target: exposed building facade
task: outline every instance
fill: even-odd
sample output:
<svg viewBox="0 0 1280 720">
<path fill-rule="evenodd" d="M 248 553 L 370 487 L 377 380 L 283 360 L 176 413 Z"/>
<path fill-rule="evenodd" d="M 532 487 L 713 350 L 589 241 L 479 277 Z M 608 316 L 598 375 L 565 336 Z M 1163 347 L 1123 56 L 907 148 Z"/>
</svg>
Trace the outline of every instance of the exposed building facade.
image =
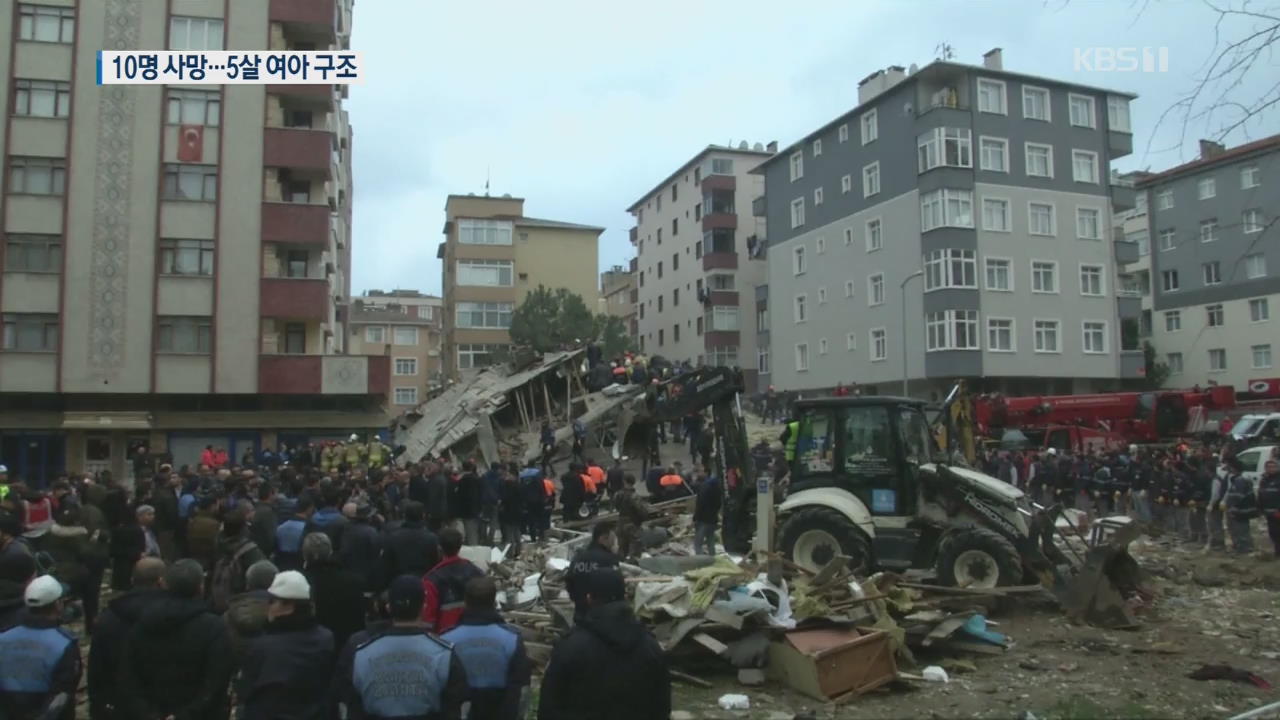
<svg viewBox="0 0 1280 720">
<path fill-rule="evenodd" d="M 353 300 L 344 318 L 348 334 L 348 353 L 354 355 L 390 355 L 391 370 L 390 383 L 387 393 L 387 405 L 392 415 L 398 415 L 424 402 L 443 385 L 442 362 L 442 335 L 443 299 L 412 290 L 397 289 L 389 291 L 371 290 Z"/>
<path fill-rule="evenodd" d="M 214 0 L 18 3 L 7 0 L 0 7 L 0 102 L 4 109 L 1 223 L 6 239 L 0 295 L 4 327 L 0 364 L 0 423 L 4 462 L 14 474 L 39 484 L 63 469 L 125 472 L 127 449 L 140 441 L 192 464 L 205 444 L 223 445 L 233 457 L 276 442 L 296 442 L 384 425 L 388 359 L 344 356 L 336 308 L 350 284 L 351 132 L 343 106 L 345 91 L 328 86 L 269 85 L 100 87 L 95 84 L 93 54 L 101 49 L 317 49 L 348 46 L 351 0 Z"/>
<path fill-rule="evenodd" d="M 442 260 L 444 304 L 444 373 L 452 379 L 461 371 L 489 365 L 509 347 L 511 314 L 528 292 L 541 285 L 551 289 L 565 288 L 581 296 L 589 309 L 595 309 L 598 296 L 598 239 L 605 228 L 523 216 L 523 198 L 450 195 L 446 203 L 445 239 L 438 247 L 437 257 Z"/>
<path fill-rule="evenodd" d="M 711 145 L 699 152 L 627 209 L 637 220 L 630 236 L 637 255 L 637 340 L 642 351 L 678 362 L 743 367 L 747 388 L 755 388 L 757 361 L 756 334 L 753 327 L 756 286 L 765 282 L 764 222 L 751 212 L 752 201 L 763 193 L 763 179 L 750 171 L 773 152 L 757 143 L 752 150 L 743 142 L 738 148 Z"/>
<path fill-rule="evenodd" d="M 1244 390 L 1251 380 L 1277 377 L 1273 353 L 1280 349 L 1280 334 L 1272 311 L 1280 311 L 1280 232 L 1276 225 L 1280 204 L 1280 134 L 1229 149 L 1203 140 L 1199 159 L 1141 179 L 1138 185 L 1146 210 L 1144 227 L 1134 230 L 1149 237 L 1149 253 L 1125 270 L 1140 277 L 1145 269 L 1149 276 L 1150 337 L 1159 361 L 1169 366 L 1168 386 L 1179 387 L 1217 383 Z"/>
<path fill-rule="evenodd" d="M 635 336 L 638 332 L 635 315 L 638 300 L 636 283 L 638 262 L 634 257 L 627 268 L 617 265 L 600 274 L 600 305 L 597 312 L 618 317 L 623 321 L 631 335 Z"/>
<path fill-rule="evenodd" d="M 767 381 L 782 390 L 824 389 L 855 382 L 879 393 L 900 393 L 907 377 L 913 396 L 941 396 L 955 378 L 971 378 L 978 389 L 1012 393 L 1085 391 L 1108 388 L 1139 375 L 1143 362 L 1136 335 L 1122 338 L 1122 319 L 1138 317 L 1138 303 L 1123 308 L 1116 297 L 1116 249 L 1110 223 L 1114 207 L 1132 207 L 1133 189 L 1110 184 L 1109 162 L 1132 151 L 1129 105 L 1132 95 L 1004 71 L 999 50 L 993 50 L 979 67 L 938 60 L 918 70 L 893 67 L 873 74 L 859 85 L 859 105 L 775 155 L 756 170 L 765 177 L 765 196 L 758 205 L 769 226 L 768 287 L 760 293 L 766 307 L 772 371 Z"/>
</svg>

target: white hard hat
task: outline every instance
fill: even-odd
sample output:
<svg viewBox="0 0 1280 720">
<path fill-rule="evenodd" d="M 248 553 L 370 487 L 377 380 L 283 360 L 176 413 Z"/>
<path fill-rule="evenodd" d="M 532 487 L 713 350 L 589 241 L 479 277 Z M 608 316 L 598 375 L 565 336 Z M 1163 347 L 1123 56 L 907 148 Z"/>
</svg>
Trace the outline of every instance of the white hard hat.
<svg viewBox="0 0 1280 720">
<path fill-rule="evenodd" d="M 1049 448 L 1047 452 L 1049 456 L 1054 456 L 1058 453 L 1057 452 L 1056 448 Z"/>
<path fill-rule="evenodd" d="M 25 590 L 24 599 L 26 606 L 34 608 L 44 607 L 52 604 L 62 597 L 63 591 L 61 583 L 51 575 L 43 575 L 30 582 Z"/>
<path fill-rule="evenodd" d="M 350 436 L 349 441 L 353 441 L 353 442 L 358 440 L 358 435 L 354 433 Z"/>
<path fill-rule="evenodd" d="M 277 574 L 268 590 L 270 596 L 278 599 L 300 601 L 306 601 L 311 599 L 311 591 L 308 581 L 302 573 L 297 571 L 285 571 Z"/>
</svg>

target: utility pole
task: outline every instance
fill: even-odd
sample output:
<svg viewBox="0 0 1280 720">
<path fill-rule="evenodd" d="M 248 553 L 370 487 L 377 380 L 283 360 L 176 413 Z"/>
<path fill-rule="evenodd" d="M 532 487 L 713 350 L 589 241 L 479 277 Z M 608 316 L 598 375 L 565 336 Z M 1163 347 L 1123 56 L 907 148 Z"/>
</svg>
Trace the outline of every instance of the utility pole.
<svg viewBox="0 0 1280 720">
<path fill-rule="evenodd" d="M 909 397 L 908 387 L 909 373 L 909 365 L 907 353 L 907 338 L 908 332 L 905 287 L 910 280 L 923 275 L 923 270 L 917 270 L 904 278 L 900 284 L 902 307 L 902 323 L 901 327 L 903 359 L 903 370 L 902 393 L 903 397 Z"/>
</svg>

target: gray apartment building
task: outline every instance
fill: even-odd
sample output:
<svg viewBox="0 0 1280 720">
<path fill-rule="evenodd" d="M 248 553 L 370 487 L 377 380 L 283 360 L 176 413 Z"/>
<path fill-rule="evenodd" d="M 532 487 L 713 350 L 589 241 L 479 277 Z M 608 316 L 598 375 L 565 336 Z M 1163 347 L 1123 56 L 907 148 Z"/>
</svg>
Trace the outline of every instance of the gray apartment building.
<svg viewBox="0 0 1280 720">
<path fill-rule="evenodd" d="M 760 379 L 782 390 L 816 390 L 854 382 L 875 393 L 901 392 L 904 377 L 916 396 L 940 395 L 955 378 L 970 378 L 981 390 L 1013 393 L 1078 392 L 1109 388 L 1141 374 L 1142 360 L 1135 328 L 1141 304 L 1117 299 L 1116 256 L 1134 254 L 1132 243 L 1113 243 L 1112 207 L 1133 207 L 1134 189 L 1110 183 L 1110 162 L 1132 152 L 1129 107 L 1134 95 L 1004 71 L 999 49 L 987 53 L 980 67 L 939 60 L 921 68 L 890 67 L 861 81 L 857 107 L 815 130 L 755 169 L 765 177 L 765 193 L 754 208 L 765 217 L 769 242 L 767 287 L 757 288 L 759 341 L 771 347 L 770 372 Z"/>
<path fill-rule="evenodd" d="M 1280 231 L 1274 226 L 1280 206 L 1280 134 L 1229 149 L 1215 142 L 1201 141 L 1201 154 L 1196 160 L 1147 177 L 1136 185 L 1145 197 L 1150 240 L 1151 342 L 1170 370 L 1167 385 L 1182 388 L 1214 382 L 1243 390 L 1252 381 L 1277 376 L 1272 355 L 1280 341 L 1280 334 L 1270 312 L 1280 301 Z"/>
</svg>

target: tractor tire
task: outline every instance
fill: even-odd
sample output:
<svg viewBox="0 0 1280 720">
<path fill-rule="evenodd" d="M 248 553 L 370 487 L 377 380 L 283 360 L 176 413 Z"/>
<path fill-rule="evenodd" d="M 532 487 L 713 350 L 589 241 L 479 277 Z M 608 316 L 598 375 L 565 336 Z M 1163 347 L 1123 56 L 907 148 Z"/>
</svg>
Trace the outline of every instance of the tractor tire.
<svg viewBox="0 0 1280 720">
<path fill-rule="evenodd" d="M 985 589 L 1001 586 L 1011 586 L 1020 583 L 1023 577 L 1023 568 L 1020 554 L 1009 540 L 993 531 L 981 528 L 952 530 L 945 535 L 939 545 L 936 566 L 938 580 L 941 585 Z"/>
<path fill-rule="evenodd" d="M 865 576 L 872 565 L 871 541 L 865 533 L 838 511 L 824 507 L 812 507 L 797 511 L 785 521 L 780 534 L 780 546 L 784 556 L 800 566 L 815 572 L 822 569 L 830 560 L 838 555 L 844 555 L 850 558 L 849 569 L 856 574 Z"/>
</svg>

